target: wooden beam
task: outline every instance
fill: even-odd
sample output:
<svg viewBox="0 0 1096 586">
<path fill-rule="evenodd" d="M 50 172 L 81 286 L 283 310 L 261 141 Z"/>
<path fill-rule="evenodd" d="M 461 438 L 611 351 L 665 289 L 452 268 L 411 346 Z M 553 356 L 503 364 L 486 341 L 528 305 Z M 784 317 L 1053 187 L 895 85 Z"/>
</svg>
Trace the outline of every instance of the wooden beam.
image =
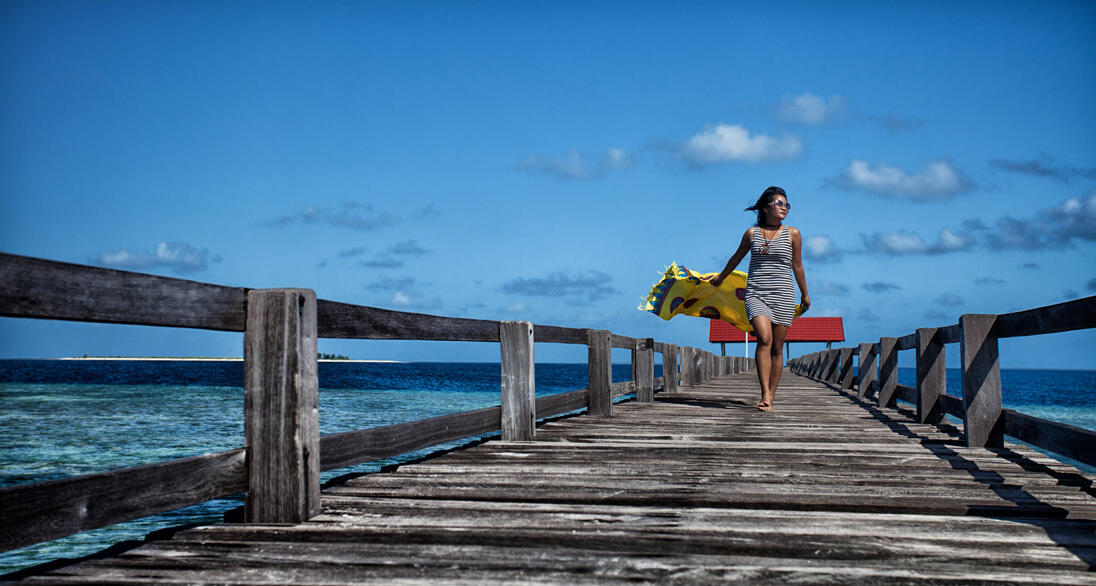
<svg viewBox="0 0 1096 586">
<path fill-rule="evenodd" d="M 236 449 L 136 467 L 43 482 L 24 484 L 0 489 L 0 551 L 6 551 L 204 502 L 212 499 L 240 493 L 247 489 L 246 450 Z"/>
<path fill-rule="evenodd" d="M 997 339 L 994 330 L 997 316 L 990 314 L 966 314 L 961 317 L 962 337 L 960 344 L 961 356 L 965 438 L 968 447 L 1003 447 L 1003 425 L 1001 419 L 1002 402 Z"/>
<path fill-rule="evenodd" d="M 946 392 L 945 346 L 938 337 L 938 328 L 919 328 L 917 332 L 916 377 L 917 400 L 916 405 L 918 420 L 922 423 L 939 424 L 943 419 L 944 414 L 939 405 L 939 397 Z"/>
<path fill-rule="evenodd" d="M 650 338 L 636 340 L 633 352 L 633 379 L 635 381 L 636 397 L 637 402 L 649 403 L 654 401 L 654 370 L 653 349 L 654 341 Z"/>
<path fill-rule="evenodd" d="M 590 415 L 607 416 L 612 416 L 611 365 L 611 333 L 607 330 L 588 330 L 588 368 L 589 400 L 588 411 Z"/>
<path fill-rule="evenodd" d="M 325 471 L 393 457 L 440 444 L 474 436 L 500 431 L 501 407 L 496 406 L 477 410 L 449 414 L 426 419 L 385 426 L 325 435 L 320 438 L 321 470 Z"/>
<path fill-rule="evenodd" d="M 858 370 L 858 396 L 861 398 L 866 398 L 870 396 L 872 391 L 873 385 L 877 377 L 877 352 L 875 344 L 867 343 L 861 343 L 859 347 Z"/>
<path fill-rule="evenodd" d="M 295 289 L 252 290 L 248 294 L 248 315 L 244 354 L 245 386 L 245 444 L 248 449 L 249 491 L 245 503 L 245 518 L 252 523 L 297 523 L 305 521 L 320 512 L 316 305 L 315 295 L 311 290 Z"/>
<path fill-rule="evenodd" d="M 246 317 L 246 289 L 124 271 L 66 263 L 0 253 L 0 316 L 194 328 L 227 331 L 244 331 Z"/>
<path fill-rule="evenodd" d="M 895 403 L 895 392 L 897 385 L 897 339 L 893 337 L 882 337 L 879 342 L 880 380 L 880 388 L 878 398 L 878 405 L 884 407 L 893 407 Z"/>
<path fill-rule="evenodd" d="M 852 364 L 852 360 L 855 348 L 844 348 L 840 350 L 840 373 L 838 380 L 841 387 L 845 389 L 850 389 L 853 387 L 855 371 Z"/>
<path fill-rule="evenodd" d="M 501 357 L 501 418 L 502 440 L 507 441 L 532 441 L 535 437 L 535 375 L 533 341 L 533 327 L 531 323 L 522 321 L 502 321 L 499 326 Z"/>
<path fill-rule="evenodd" d="M 663 376 L 665 380 L 665 391 L 671 393 L 676 392 L 678 388 L 678 346 L 671 344 L 665 344 L 663 352 Z"/>
</svg>

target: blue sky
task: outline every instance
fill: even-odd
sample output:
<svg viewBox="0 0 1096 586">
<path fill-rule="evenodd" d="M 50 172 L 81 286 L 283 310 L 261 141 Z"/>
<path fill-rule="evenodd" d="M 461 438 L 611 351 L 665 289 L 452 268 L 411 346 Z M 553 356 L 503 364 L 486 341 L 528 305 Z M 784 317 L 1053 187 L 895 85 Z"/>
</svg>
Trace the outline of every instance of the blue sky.
<svg viewBox="0 0 1096 586">
<path fill-rule="evenodd" d="M 805 264 L 815 315 L 842 315 L 850 344 L 956 322 L 962 313 L 1004 313 L 1096 294 L 1096 4 L 1089 2 L 778 2 L 767 5 L 721 2 L 317 2 L 34 2 L 0 3 L 0 251 L 147 272 L 234 286 L 312 288 L 324 299 L 433 314 L 596 328 L 708 348 L 706 320 L 683 317 L 667 323 L 635 308 L 671 260 L 704 272 L 720 270 L 752 217 L 743 211 L 768 184 L 784 186 L 795 209 L 787 220 L 805 234 Z M 240 355 L 240 334 L 0 318 L 0 356 L 141 355 Z M 1002 366 L 1096 367 L 1096 333 L 1084 332 L 1002 341 Z M 497 348 L 488 344 L 324 340 L 320 350 L 362 358 L 420 360 L 497 360 Z M 540 361 L 584 361 L 584 349 L 544 344 L 536 348 Z"/>
</svg>

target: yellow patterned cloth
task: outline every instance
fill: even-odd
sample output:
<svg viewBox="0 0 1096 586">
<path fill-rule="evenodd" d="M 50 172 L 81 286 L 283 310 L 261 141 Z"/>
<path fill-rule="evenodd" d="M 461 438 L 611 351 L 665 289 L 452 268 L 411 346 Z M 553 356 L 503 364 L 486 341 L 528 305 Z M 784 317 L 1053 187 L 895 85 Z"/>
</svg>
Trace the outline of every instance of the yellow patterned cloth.
<svg viewBox="0 0 1096 586">
<path fill-rule="evenodd" d="M 747 274 L 740 271 L 733 271 L 717 289 L 709 283 L 718 273 L 697 273 L 673 262 L 666 270 L 661 280 L 653 286 L 650 292 L 638 309 L 651 312 L 667 321 L 677 314 L 721 320 L 730 323 L 743 332 L 753 332 L 753 327 L 748 320 L 744 303 L 747 279 Z M 802 313 L 802 305 L 797 305 L 795 311 L 796 318 Z"/>
</svg>

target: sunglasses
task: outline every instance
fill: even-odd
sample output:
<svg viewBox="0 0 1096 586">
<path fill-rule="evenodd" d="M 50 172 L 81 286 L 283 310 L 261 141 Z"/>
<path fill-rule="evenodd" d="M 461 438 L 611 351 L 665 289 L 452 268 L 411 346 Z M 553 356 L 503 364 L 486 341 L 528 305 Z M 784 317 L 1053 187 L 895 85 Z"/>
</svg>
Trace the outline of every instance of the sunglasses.
<svg viewBox="0 0 1096 586">
<path fill-rule="evenodd" d="M 784 210 L 790 211 L 792 206 L 788 203 L 781 201 L 777 200 L 770 203 L 779 208 L 786 209 Z"/>
</svg>

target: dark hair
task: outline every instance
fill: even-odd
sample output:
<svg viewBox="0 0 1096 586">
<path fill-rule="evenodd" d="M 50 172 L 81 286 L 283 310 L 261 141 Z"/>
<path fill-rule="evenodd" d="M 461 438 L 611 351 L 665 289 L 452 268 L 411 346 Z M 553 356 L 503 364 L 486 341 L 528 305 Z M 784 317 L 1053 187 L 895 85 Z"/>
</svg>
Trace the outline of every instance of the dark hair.
<svg viewBox="0 0 1096 586">
<path fill-rule="evenodd" d="M 744 211 L 757 211 L 757 225 L 762 225 L 764 220 L 763 212 L 766 207 L 770 205 L 776 195 L 782 195 L 787 199 L 785 191 L 781 187 L 775 186 L 771 186 L 765 189 L 754 205 L 744 209 Z"/>
</svg>

